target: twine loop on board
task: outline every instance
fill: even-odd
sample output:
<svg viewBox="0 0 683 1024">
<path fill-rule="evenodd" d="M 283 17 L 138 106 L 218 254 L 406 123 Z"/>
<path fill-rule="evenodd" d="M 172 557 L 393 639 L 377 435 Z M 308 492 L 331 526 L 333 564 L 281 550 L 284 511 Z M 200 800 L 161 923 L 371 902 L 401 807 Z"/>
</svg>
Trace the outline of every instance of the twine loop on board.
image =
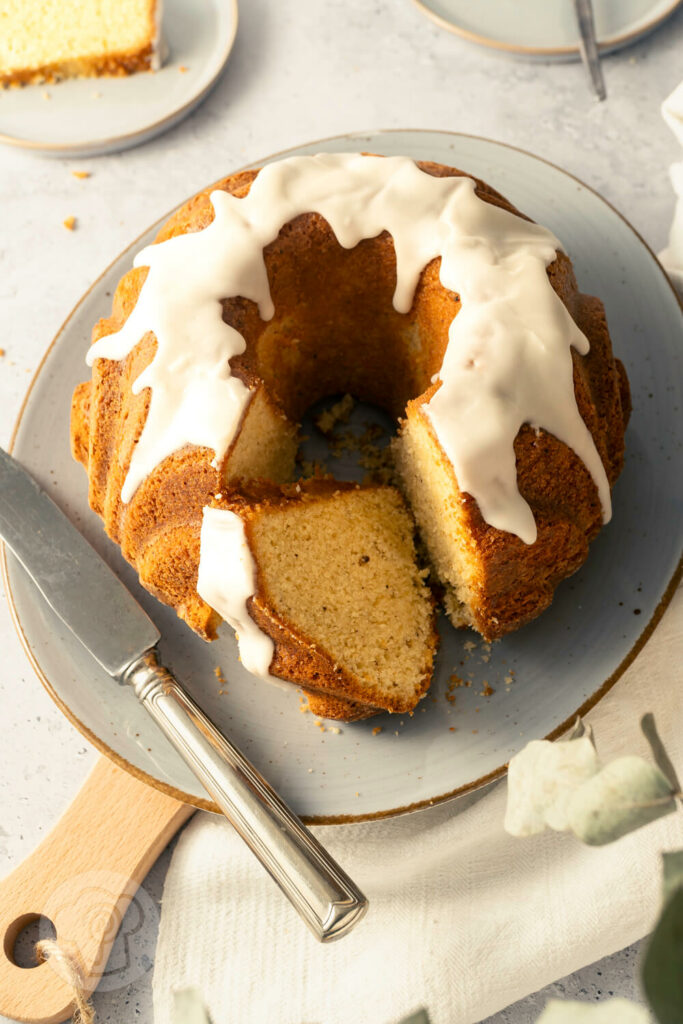
<svg viewBox="0 0 683 1024">
<path fill-rule="evenodd" d="M 55 969 L 62 979 L 74 990 L 74 1012 L 72 1024 L 94 1024 L 95 1018 L 94 1008 L 89 1000 L 86 992 L 80 967 L 74 958 L 66 953 L 57 942 L 51 939 L 44 939 L 35 944 L 36 955 L 39 963 L 50 960 Z"/>
</svg>

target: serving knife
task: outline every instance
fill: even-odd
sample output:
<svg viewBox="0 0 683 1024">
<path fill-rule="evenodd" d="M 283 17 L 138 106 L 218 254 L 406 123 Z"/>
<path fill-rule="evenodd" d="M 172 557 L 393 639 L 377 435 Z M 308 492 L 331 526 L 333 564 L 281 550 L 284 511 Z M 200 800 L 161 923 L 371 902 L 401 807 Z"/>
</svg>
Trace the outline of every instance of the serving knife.
<svg viewBox="0 0 683 1024">
<path fill-rule="evenodd" d="M 105 671 L 119 684 L 131 686 L 137 697 L 213 799 L 287 897 L 319 941 L 326 942 L 345 936 L 363 916 L 368 906 L 365 896 L 250 762 L 211 722 L 168 670 L 159 663 L 156 648 L 161 636 L 156 626 L 120 580 L 28 472 L 0 448 L 0 536 L 30 576 L 47 603 Z"/>
</svg>

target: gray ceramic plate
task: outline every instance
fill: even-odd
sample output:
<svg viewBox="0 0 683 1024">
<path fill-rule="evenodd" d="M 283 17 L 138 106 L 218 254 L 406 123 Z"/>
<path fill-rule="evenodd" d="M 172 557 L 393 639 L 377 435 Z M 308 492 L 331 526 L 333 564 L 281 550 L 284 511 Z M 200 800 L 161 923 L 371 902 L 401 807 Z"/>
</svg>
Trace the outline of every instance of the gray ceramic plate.
<svg viewBox="0 0 683 1024">
<path fill-rule="evenodd" d="M 155 233 L 153 227 L 116 260 L 74 310 L 48 352 L 21 413 L 13 453 L 32 470 L 144 604 L 163 632 L 162 654 L 199 703 L 261 769 L 297 811 L 308 819 L 322 820 L 383 816 L 465 793 L 502 774 L 510 757 L 532 738 L 558 734 L 578 711 L 594 704 L 639 650 L 659 615 L 677 568 L 683 530 L 683 475 L 680 471 L 683 392 L 683 315 L 671 287 L 650 251 L 618 213 L 578 180 L 524 152 L 482 139 L 437 132 L 398 131 L 321 140 L 290 152 L 361 150 L 431 159 L 464 168 L 492 183 L 527 213 L 556 232 L 574 259 L 581 287 L 604 298 L 616 349 L 628 367 L 635 407 L 628 433 L 628 462 L 614 494 L 615 518 L 595 542 L 585 568 L 559 588 L 553 607 L 536 622 L 487 650 L 475 635 L 442 624 L 443 639 L 434 686 L 412 717 L 383 716 L 333 732 L 317 727 L 310 714 L 299 714 L 299 697 L 252 678 L 241 669 L 229 628 L 214 645 L 206 645 L 137 585 L 134 575 L 104 534 L 99 519 L 87 508 L 85 475 L 69 454 L 68 420 L 71 389 L 88 374 L 83 363 L 93 322 L 109 312 L 111 291 L 137 251 Z M 97 746 L 132 771 L 194 803 L 201 803 L 202 790 L 129 691 L 115 687 L 48 611 L 17 564 L 8 557 L 8 583 L 15 616 L 33 663 L 58 702 Z M 229 683 L 224 694 L 213 670 L 219 665 Z M 453 673 L 472 685 L 453 687 Z"/>
<path fill-rule="evenodd" d="M 414 0 L 417 7 L 438 24 L 470 41 L 512 54 L 549 59 L 571 60 L 580 58 L 578 46 L 579 35 L 574 7 L 570 0 L 559 3 L 546 0 L 524 0 L 523 11 L 518 0 L 455 0 Z M 596 34 L 601 52 L 606 53 L 629 45 L 655 29 L 681 5 L 682 0 L 593 0 Z"/>
<path fill-rule="evenodd" d="M 198 105 L 217 81 L 226 64 L 234 42 L 238 20 L 237 0 L 164 0 L 162 38 L 168 53 L 161 69 L 154 73 L 138 73 L 125 78 L 89 78 L 68 80 L 49 86 L 38 85 L 17 89 L 0 90 L 0 141 L 51 156 L 82 157 L 117 151 L 147 141 L 174 126 Z"/>
</svg>

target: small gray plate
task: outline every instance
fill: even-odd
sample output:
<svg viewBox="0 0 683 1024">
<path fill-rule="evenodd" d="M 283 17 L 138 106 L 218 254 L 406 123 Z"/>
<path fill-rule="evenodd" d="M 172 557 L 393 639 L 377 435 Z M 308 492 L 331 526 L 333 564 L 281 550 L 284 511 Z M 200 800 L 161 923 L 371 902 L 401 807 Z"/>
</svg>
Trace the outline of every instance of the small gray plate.
<svg viewBox="0 0 683 1024">
<path fill-rule="evenodd" d="M 578 25 L 573 4 L 568 0 L 561 3 L 544 0 L 525 0 L 522 11 L 518 0 L 428 0 L 413 0 L 417 7 L 439 25 L 471 42 L 496 49 L 500 52 L 532 59 L 580 60 Z M 658 27 L 681 5 L 682 0 L 593 0 L 596 33 L 600 52 L 604 54 L 632 44 Z"/>
<path fill-rule="evenodd" d="M 119 151 L 149 140 L 177 124 L 201 102 L 217 81 L 226 64 L 234 42 L 238 21 L 237 0 L 165 0 L 163 8 L 162 41 L 169 54 L 157 72 L 140 72 L 124 78 L 87 78 L 66 80 L 52 85 L 39 85 L 0 90 L 0 141 L 51 156 L 87 157 Z"/>
<path fill-rule="evenodd" d="M 654 256 L 622 217 L 594 192 L 557 168 L 517 149 L 479 138 L 429 131 L 396 131 L 337 137 L 296 148 L 289 153 L 356 150 L 408 155 L 461 167 L 491 183 L 533 218 L 549 226 L 561 238 L 575 263 L 581 288 L 604 299 L 616 351 L 627 365 L 635 407 L 628 432 L 626 467 L 614 491 L 614 518 L 594 543 L 586 566 L 559 587 L 553 606 L 536 622 L 489 648 L 474 635 L 441 622 L 442 642 L 433 688 L 412 716 L 383 716 L 334 731 L 299 711 L 299 694 L 275 688 L 244 673 L 237 659 L 233 634 L 226 626 L 220 640 L 208 646 L 143 590 L 87 505 L 85 474 L 69 455 L 69 403 L 73 386 L 87 376 L 84 359 L 94 321 L 109 313 L 113 289 L 138 249 L 153 238 L 153 227 L 124 252 L 85 295 L 53 342 L 34 381 L 19 420 L 13 449 L 132 589 L 162 630 L 162 655 L 201 706 L 258 766 L 296 811 L 310 820 L 358 819 L 398 813 L 472 790 L 503 774 L 508 760 L 530 739 L 559 734 L 576 713 L 593 705 L 636 655 L 662 611 L 677 569 L 683 531 L 682 417 L 683 399 L 683 317 L 678 301 Z M 135 773 L 185 799 L 202 804 L 202 790 L 131 693 L 112 684 L 46 608 L 20 567 L 8 556 L 9 599 L 33 664 L 60 705 L 98 747 Z M 218 665 L 228 682 L 224 687 L 214 673 Z"/>
</svg>

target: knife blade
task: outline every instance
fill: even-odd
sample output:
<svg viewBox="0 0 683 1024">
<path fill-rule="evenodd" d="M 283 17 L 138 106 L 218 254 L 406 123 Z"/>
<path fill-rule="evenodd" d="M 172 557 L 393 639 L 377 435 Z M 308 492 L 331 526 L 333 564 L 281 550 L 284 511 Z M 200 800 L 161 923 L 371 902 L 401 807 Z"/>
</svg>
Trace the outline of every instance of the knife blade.
<svg viewBox="0 0 683 1024">
<path fill-rule="evenodd" d="M 0 535 L 29 574 L 49 605 L 108 674 L 118 679 L 128 666 L 158 643 L 161 633 L 124 585 L 34 479 L 10 456 L 0 448 Z"/>
<path fill-rule="evenodd" d="M 319 941 L 327 942 L 345 935 L 363 917 L 368 905 L 364 895 L 251 763 L 214 725 L 157 659 L 158 629 L 129 591 L 41 487 L 18 462 L 0 448 L 0 538 L 11 549 L 53 610 L 113 680 L 130 686 L 155 721 L 299 913 Z"/>
</svg>

